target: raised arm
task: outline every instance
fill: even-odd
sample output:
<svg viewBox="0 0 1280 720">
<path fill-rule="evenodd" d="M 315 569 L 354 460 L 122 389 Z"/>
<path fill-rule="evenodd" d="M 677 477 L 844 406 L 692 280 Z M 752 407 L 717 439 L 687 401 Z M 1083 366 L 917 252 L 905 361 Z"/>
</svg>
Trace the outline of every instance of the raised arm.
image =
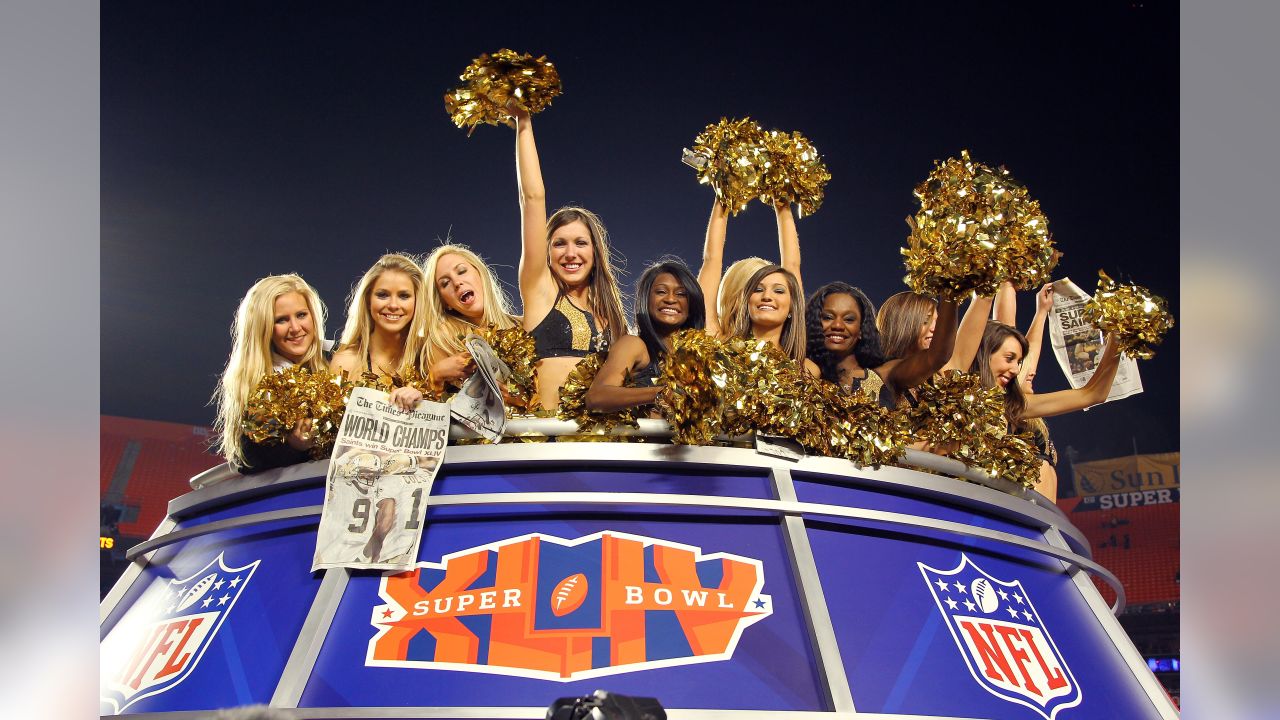
<svg viewBox="0 0 1280 720">
<path fill-rule="evenodd" d="M 777 219 L 780 263 L 782 267 L 791 272 L 799 279 L 801 278 L 799 238 L 794 216 L 789 204 L 775 204 L 775 211 Z M 803 296 L 803 285 L 801 281 L 801 287 Z"/>
<path fill-rule="evenodd" d="M 1019 374 L 1019 381 L 1027 385 L 1036 374 L 1042 346 L 1045 322 L 1053 304 L 1053 282 L 1044 284 L 1037 293 L 1037 308 L 1031 324 L 1027 331 L 1028 351 Z M 1024 387 L 1024 392 L 1029 389 Z"/>
<path fill-rule="evenodd" d="M 727 230 L 728 212 L 717 198 L 713 204 L 705 236 L 702 265 L 698 274 L 698 282 L 704 298 L 706 321 L 706 332 L 713 337 L 720 336 L 720 328 L 717 302 L 723 268 L 723 252 Z"/>
<path fill-rule="evenodd" d="M 961 321 L 956 334 L 953 352 L 943 369 L 969 371 L 980 346 L 992 308 L 993 297 L 974 296 Z"/>
<path fill-rule="evenodd" d="M 995 297 L 993 320 L 1016 327 L 1016 291 L 1011 282 L 1005 281 L 1000 284 Z"/>
<path fill-rule="evenodd" d="M 956 302 L 949 300 L 943 300 L 938 303 L 933 339 L 928 350 L 911 353 L 899 360 L 886 363 L 882 376 L 893 387 L 899 392 L 904 391 L 921 383 L 943 368 L 953 354 L 956 335 L 958 308 Z"/>
<path fill-rule="evenodd" d="M 1085 385 L 1078 389 L 1072 389 L 1042 394 L 1031 394 L 1026 396 L 1025 418 L 1048 417 L 1086 408 L 1105 401 L 1109 394 L 1119 366 L 1119 357 L 1118 346 L 1113 337 L 1108 337 L 1097 367 Z"/>
<path fill-rule="evenodd" d="M 546 236 L 547 214 L 545 192 L 531 120 L 528 113 L 512 104 L 508 106 L 515 119 L 515 148 L 519 201 L 521 216 L 522 250 L 519 265 L 519 283 L 525 327 L 528 331 L 544 318 L 554 302 L 555 284 L 549 269 Z"/>
<path fill-rule="evenodd" d="M 617 342 L 600 368 L 585 396 L 586 407 L 590 410 L 600 412 L 611 412 L 653 403 L 662 389 L 659 385 L 644 387 L 629 387 L 623 386 L 627 375 L 649 363 L 647 348 L 643 341 L 632 335 L 625 335 Z"/>
</svg>

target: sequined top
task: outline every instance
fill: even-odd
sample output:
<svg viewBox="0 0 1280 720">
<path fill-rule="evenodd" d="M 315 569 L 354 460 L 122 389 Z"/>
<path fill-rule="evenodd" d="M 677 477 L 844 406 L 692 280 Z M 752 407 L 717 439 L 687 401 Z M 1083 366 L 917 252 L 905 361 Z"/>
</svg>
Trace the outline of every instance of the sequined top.
<svg viewBox="0 0 1280 720">
<path fill-rule="evenodd" d="M 575 306 L 567 296 L 561 295 L 545 318 L 529 334 L 534 338 L 536 355 L 540 358 L 565 357 L 584 357 L 589 353 L 598 351 L 603 343 L 603 334 L 598 331 L 592 314 Z"/>
<path fill-rule="evenodd" d="M 864 377 L 853 379 L 850 385 L 844 387 L 852 392 L 860 392 L 876 401 L 882 406 L 892 410 L 896 407 L 891 390 L 874 370 L 866 369 Z"/>
</svg>

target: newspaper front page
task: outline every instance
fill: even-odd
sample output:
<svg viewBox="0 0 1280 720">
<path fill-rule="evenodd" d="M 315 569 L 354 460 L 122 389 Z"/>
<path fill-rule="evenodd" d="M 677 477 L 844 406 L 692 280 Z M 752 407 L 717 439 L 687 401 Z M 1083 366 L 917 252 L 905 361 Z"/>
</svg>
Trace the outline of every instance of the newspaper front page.
<svg viewBox="0 0 1280 720">
<path fill-rule="evenodd" d="M 492 443 L 501 441 L 506 422 L 506 406 L 502 390 L 510 374 L 510 369 L 496 354 L 486 341 L 475 335 L 470 335 L 463 341 L 477 366 L 476 371 L 465 381 L 457 394 L 450 400 L 449 407 L 452 416 L 464 425 Z"/>
<path fill-rule="evenodd" d="M 1083 309 L 1091 297 L 1066 277 L 1054 282 L 1053 305 L 1049 320 L 1050 340 L 1056 358 L 1072 388 L 1080 389 L 1092 376 L 1098 363 L 1103 345 L 1102 333 L 1083 319 Z M 1142 392 L 1143 388 L 1136 361 L 1130 357 L 1121 356 L 1117 373 L 1106 402 L 1122 399 Z"/>
<path fill-rule="evenodd" d="M 336 567 L 363 569 L 408 569 L 416 560 L 432 484 L 444 457 L 449 431 L 448 405 L 423 400 L 408 413 L 391 404 L 389 394 L 369 388 L 356 388 L 351 394 L 330 461 L 326 492 L 312 570 Z"/>
</svg>

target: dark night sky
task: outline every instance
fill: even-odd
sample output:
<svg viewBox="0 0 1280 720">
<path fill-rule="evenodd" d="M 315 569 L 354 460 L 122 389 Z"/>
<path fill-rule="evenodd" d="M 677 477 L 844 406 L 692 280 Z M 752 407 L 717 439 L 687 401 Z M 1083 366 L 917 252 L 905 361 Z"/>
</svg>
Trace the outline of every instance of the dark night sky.
<svg viewBox="0 0 1280 720">
<path fill-rule="evenodd" d="M 385 250 L 427 251 L 446 234 L 477 249 L 496 265 L 514 298 L 519 236 L 511 131 L 483 125 L 469 138 L 450 123 L 441 99 L 473 56 L 502 47 L 548 55 L 561 71 L 565 93 L 535 120 L 550 208 L 576 201 L 601 214 L 629 268 L 627 290 L 646 263 L 664 253 L 680 254 L 696 270 L 711 194 L 678 159 L 701 128 L 723 116 L 751 116 L 767 127 L 804 132 L 822 152 L 833 176 L 822 209 L 800 223 L 806 288 L 839 279 L 862 286 L 877 303 L 901 288 L 904 217 L 915 211 L 912 187 L 941 159 L 968 148 L 977 161 L 1006 165 L 1040 201 L 1065 257 L 1058 272 L 1092 291 L 1099 267 L 1148 285 L 1178 309 L 1178 17 L 1175 3 L 1100 2 L 1042 10 L 1011 3 L 877 3 L 843 9 L 747 13 L 744 5 L 633 6 L 632 12 L 525 3 L 527 16 L 482 3 L 171 3 L 125 0 L 102 4 L 102 396 L 101 413 L 195 424 L 211 424 L 214 409 L 206 405 L 230 346 L 228 327 L 240 295 L 260 276 L 296 270 L 317 287 L 330 309 L 329 334 L 340 330 L 349 285 Z M 1059 446 L 1073 445 L 1083 459 L 1178 449 L 1178 333 L 1176 328 L 1154 360 L 1141 364 L 1145 394 L 1051 421 Z M 758 202 L 730 222 L 726 260 L 750 254 L 777 256 L 773 215 Z M 1041 393 L 1067 386 L 1047 353 L 1036 384 Z M 1020 325 L 1030 320 L 1034 301 L 1021 297 Z"/>
</svg>

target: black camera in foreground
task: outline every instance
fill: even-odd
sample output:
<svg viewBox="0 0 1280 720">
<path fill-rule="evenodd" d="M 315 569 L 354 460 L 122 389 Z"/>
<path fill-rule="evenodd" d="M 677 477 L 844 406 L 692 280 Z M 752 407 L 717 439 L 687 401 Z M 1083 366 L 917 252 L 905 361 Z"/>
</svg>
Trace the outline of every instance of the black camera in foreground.
<svg viewBox="0 0 1280 720">
<path fill-rule="evenodd" d="M 577 698 L 559 698 L 547 709 L 546 720 L 666 720 L 666 713 L 656 698 L 627 696 L 598 690 L 591 695 Z"/>
</svg>

